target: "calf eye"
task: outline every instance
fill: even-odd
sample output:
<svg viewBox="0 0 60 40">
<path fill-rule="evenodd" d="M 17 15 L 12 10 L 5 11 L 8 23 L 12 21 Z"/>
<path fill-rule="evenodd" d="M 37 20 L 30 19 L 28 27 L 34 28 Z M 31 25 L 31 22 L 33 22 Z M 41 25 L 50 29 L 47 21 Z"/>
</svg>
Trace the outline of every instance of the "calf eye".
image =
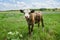
<svg viewBox="0 0 60 40">
<path fill-rule="evenodd" d="M 25 14 L 25 13 L 24 12 L 24 14 Z"/>
<path fill-rule="evenodd" d="M 35 11 L 36 10 L 31 10 L 30 14 L 31 13 L 34 13 Z"/>
</svg>

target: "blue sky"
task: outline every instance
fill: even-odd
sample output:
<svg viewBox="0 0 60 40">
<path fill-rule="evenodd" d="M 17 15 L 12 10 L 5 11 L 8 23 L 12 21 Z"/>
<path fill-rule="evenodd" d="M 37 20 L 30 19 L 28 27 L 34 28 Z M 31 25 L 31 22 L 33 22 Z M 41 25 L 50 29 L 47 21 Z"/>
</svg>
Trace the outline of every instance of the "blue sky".
<svg viewBox="0 0 60 40">
<path fill-rule="evenodd" d="M 13 10 L 20 9 L 33 8 L 60 8 L 60 0 L 0 0 L 0 10 Z"/>
</svg>

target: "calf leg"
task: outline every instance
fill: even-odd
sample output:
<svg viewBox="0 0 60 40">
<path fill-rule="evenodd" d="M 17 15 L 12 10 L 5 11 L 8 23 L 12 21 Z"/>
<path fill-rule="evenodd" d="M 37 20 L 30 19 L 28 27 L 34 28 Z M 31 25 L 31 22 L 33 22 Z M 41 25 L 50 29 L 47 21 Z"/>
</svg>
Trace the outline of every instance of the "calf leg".
<svg viewBox="0 0 60 40">
<path fill-rule="evenodd" d="M 43 33 L 44 31 L 44 25 L 43 18 L 41 18 L 42 27 Z"/>
<path fill-rule="evenodd" d="M 30 25 L 28 25 L 29 34 L 31 34 L 31 32 Z"/>
<path fill-rule="evenodd" d="M 40 22 L 38 22 L 38 29 L 40 25 Z"/>
<path fill-rule="evenodd" d="M 42 27 L 44 27 L 43 18 L 41 18 Z"/>
<path fill-rule="evenodd" d="M 33 30 L 34 24 L 32 24 L 31 31 L 32 33 Z"/>
</svg>

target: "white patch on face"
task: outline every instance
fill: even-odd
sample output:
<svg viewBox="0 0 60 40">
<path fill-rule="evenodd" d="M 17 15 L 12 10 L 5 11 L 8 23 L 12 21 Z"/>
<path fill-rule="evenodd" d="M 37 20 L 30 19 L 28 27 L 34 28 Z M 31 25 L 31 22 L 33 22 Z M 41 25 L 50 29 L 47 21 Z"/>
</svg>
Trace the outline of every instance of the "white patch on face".
<svg viewBox="0 0 60 40">
<path fill-rule="evenodd" d="M 30 15 L 27 13 L 25 13 L 25 17 L 28 17 L 28 19 Z"/>
<path fill-rule="evenodd" d="M 28 19 L 30 15 L 29 14 L 30 10 L 26 9 L 25 11 L 24 9 L 25 17 L 28 17 Z"/>
</svg>

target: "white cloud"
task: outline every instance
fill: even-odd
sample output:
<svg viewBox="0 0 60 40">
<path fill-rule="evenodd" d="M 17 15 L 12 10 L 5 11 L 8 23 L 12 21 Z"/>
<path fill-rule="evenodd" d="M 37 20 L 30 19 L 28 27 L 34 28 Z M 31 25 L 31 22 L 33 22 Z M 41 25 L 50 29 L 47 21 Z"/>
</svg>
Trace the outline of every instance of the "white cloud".
<svg viewBox="0 0 60 40">
<path fill-rule="evenodd" d="M 20 9 L 33 8 L 57 8 L 55 7 L 60 8 L 60 3 L 59 3 L 54 0 L 46 0 L 42 2 L 38 2 L 37 0 L 33 1 L 35 0 L 32 0 L 32 2 L 28 3 L 22 1 L 22 2 L 15 0 L 9 0 L 11 1 L 15 3 L 15 4 L 3 2 L 0 2 L 0 11 L 3 4 L 4 7 L 3 10 L 7 10 L 16 9 Z M 37 1 L 37 2 L 36 3 L 36 1 Z"/>
<path fill-rule="evenodd" d="M 16 4 L 11 4 L 11 3 L 3 3 L 3 2 L 0 3 L 1 6 L 0 8 L 0 10 L 4 9 L 3 10 L 12 10 L 12 9 L 18 9 L 16 8 Z M 3 8 L 1 9 L 2 6 Z M 3 6 L 4 6 L 4 7 Z"/>
<path fill-rule="evenodd" d="M 34 6 L 36 8 L 42 8 L 46 6 L 48 4 L 36 2 L 31 4 L 33 5 L 31 6 Z"/>
<path fill-rule="evenodd" d="M 11 2 L 15 3 L 17 1 L 15 0 L 8 0 Z"/>
<path fill-rule="evenodd" d="M 51 8 L 56 8 L 57 7 L 58 9 L 58 6 L 60 3 L 59 3 L 55 0 L 46 0 L 46 2 L 49 6 L 50 5 Z"/>
<path fill-rule="evenodd" d="M 17 1 L 17 4 L 16 5 L 20 7 L 22 7 L 26 6 L 26 3 Z"/>
<path fill-rule="evenodd" d="M 16 6 L 20 8 L 21 9 L 25 9 L 33 7 L 32 6 L 24 2 L 20 2 L 18 0 Z"/>
<path fill-rule="evenodd" d="M 60 3 L 56 2 L 55 0 L 45 0 L 45 2 L 34 2 L 36 3 L 32 2 L 32 5 L 36 7 L 37 8 L 55 8 L 60 7 L 59 3 L 60 4 Z"/>
<path fill-rule="evenodd" d="M 25 2 L 20 2 L 18 0 L 16 4 L 9 3 L 3 2 L 5 3 L 1 2 L 0 3 L 1 7 L 3 5 L 5 7 L 2 9 L 6 10 L 18 9 L 24 9 L 32 7 L 28 5 L 30 4 L 26 4 Z M 2 10 L 1 8 L 0 6 L 0 10 Z"/>
</svg>

